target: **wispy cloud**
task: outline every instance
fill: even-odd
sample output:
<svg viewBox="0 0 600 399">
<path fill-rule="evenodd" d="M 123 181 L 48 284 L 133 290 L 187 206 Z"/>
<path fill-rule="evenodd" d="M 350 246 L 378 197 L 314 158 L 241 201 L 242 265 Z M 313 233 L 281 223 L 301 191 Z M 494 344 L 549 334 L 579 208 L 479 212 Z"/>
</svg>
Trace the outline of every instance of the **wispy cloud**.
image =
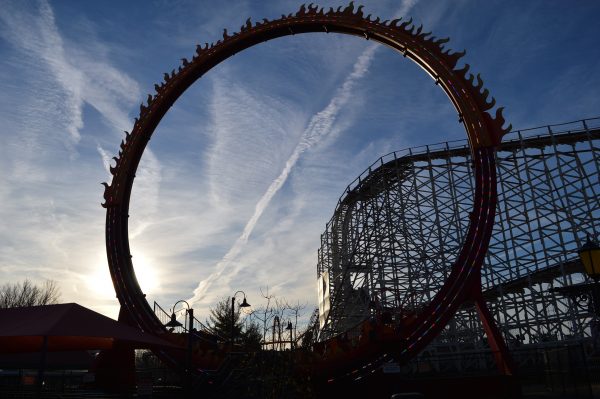
<svg viewBox="0 0 600 399">
<path fill-rule="evenodd" d="M 101 193 L 98 155 L 89 157 L 89 138 L 99 128 L 117 133 L 131 124 L 128 114 L 140 97 L 138 84 L 109 60 L 109 54 L 95 51 L 101 44 L 90 38 L 69 38 L 63 35 L 57 26 L 53 9 L 46 0 L 26 2 L 4 2 L 0 10 L 0 42 L 5 44 L 0 61 L 3 70 L 13 74 L 0 73 L 0 83 L 3 96 L 0 108 L 0 117 L 3 121 L 0 154 L 3 160 L 0 186 L 9 188 L 0 192 L 0 212 L 5 228 L 0 228 L 0 274 L 5 281 L 28 277 L 33 279 L 50 278 L 58 280 L 63 292 L 63 300 L 76 301 L 113 313 L 117 305 L 113 295 L 98 300 L 87 287 L 97 273 L 108 276 L 102 238 L 102 211 L 99 205 Z M 86 113 L 95 109 L 103 124 L 86 131 Z M 108 153 L 98 146 L 103 162 L 108 162 Z M 154 166 L 149 171 L 152 176 L 161 168 Z M 15 267 L 19 272 L 11 272 Z"/>
<path fill-rule="evenodd" d="M 80 130 L 83 126 L 82 111 L 83 97 L 80 89 L 83 79 L 82 72 L 73 67 L 67 60 L 62 39 L 56 28 L 53 11 L 47 2 L 40 2 L 37 15 L 20 12 L 13 13 L 10 6 L 0 9 L 0 19 L 3 23 L 2 35 L 7 38 L 24 53 L 40 60 L 45 64 L 61 87 L 68 95 L 62 115 L 65 119 L 65 125 L 73 143 L 77 143 L 80 138 Z"/>
<path fill-rule="evenodd" d="M 212 274 L 201 282 L 194 291 L 194 296 L 190 298 L 191 302 L 201 302 L 215 280 L 225 278 L 229 280 L 234 278 L 239 268 L 228 269 L 228 267 L 239 254 L 247 243 L 258 221 L 273 198 L 285 183 L 302 154 L 319 143 L 331 133 L 340 111 L 348 102 L 352 95 L 353 90 L 358 81 L 365 76 L 373 59 L 378 46 L 376 43 L 367 47 L 354 64 L 353 68 L 342 84 L 335 92 L 332 98 L 325 108 L 313 116 L 301 135 L 298 143 L 279 174 L 272 182 L 256 204 L 252 215 L 246 224 L 241 234 L 221 260 L 217 263 Z M 396 15 L 404 15 L 415 4 L 417 0 L 404 0 Z M 223 275 L 227 270 L 227 276 Z"/>
<path fill-rule="evenodd" d="M 130 223 L 130 238 L 134 239 L 149 225 L 151 217 L 157 212 L 158 208 L 160 184 L 162 180 L 162 176 L 161 172 L 162 168 L 161 164 L 151 149 L 146 149 L 140 164 L 139 170 L 136 175 L 136 185 L 135 190 L 132 194 L 131 207 L 135 207 L 136 211 L 136 216 Z"/>
<path fill-rule="evenodd" d="M 131 242 L 134 264 L 148 298 L 171 304 L 213 276 L 201 302 L 195 303 L 200 315 L 222 295 L 243 288 L 255 304 L 258 287 L 270 286 L 273 293 L 295 300 L 314 299 L 315 254 L 323 228 L 346 184 L 385 151 L 465 136 L 445 95 L 420 70 L 382 46 L 341 35 L 294 35 L 258 46 L 228 59 L 185 93 L 164 118 L 140 165 L 132 195 Z M 117 306 L 106 262 L 101 181 L 111 180 L 107 169 L 125 130 L 130 130 L 139 103 L 145 99 L 136 82 L 149 91 L 163 71 L 176 67 L 178 57 L 192 55 L 194 43 L 219 40 L 223 27 L 233 32 L 246 19 L 274 18 L 298 9 L 293 0 L 204 4 L 150 2 L 142 8 L 124 2 L 118 15 L 95 2 L 52 2 L 45 0 L 2 0 L 0 10 L 0 214 L 0 281 L 53 278 L 60 282 L 64 300 L 75 301 L 116 315 Z M 384 0 L 370 3 L 365 11 L 386 19 L 408 13 L 437 35 L 450 36 L 453 50 L 467 49 L 487 83 L 499 102 L 525 125 L 585 117 L 597 111 L 598 63 L 593 51 L 598 29 L 593 19 L 599 6 L 575 7 L 556 5 L 540 13 L 539 6 L 524 7 L 519 1 L 507 2 L 500 19 L 497 9 L 486 3 L 476 9 L 463 2 L 427 2 Z M 144 266 L 160 279 L 160 286 L 144 283 Z M 344 100 L 344 84 L 355 71 L 358 75 Z M 363 65 L 369 72 L 362 76 L 355 68 L 363 51 Z M 348 4 L 340 0 L 322 0 L 325 7 Z M 590 34 L 581 36 L 580 26 L 587 26 Z M 539 98 L 553 98 L 539 105 Z"/>
<path fill-rule="evenodd" d="M 16 9 L 15 5 L 8 4 L 0 9 L 0 19 L 3 25 L 0 34 L 21 52 L 25 58 L 43 62 L 65 96 L 59 117 L 62 121 L 69 136 L 68 141 L 72 144 L 77 144 L 81 138 L 80 131 L 84 125 L 82 113 L 84 102 L 96 108 L 111 125 L 124 129 L 130 125 L 126 110 L 130 108 L 131 103 L 140 97 L 138 84 L 126 75 L 104 60 L 97 58 L 97 54 L 91 53 L 81 48 L 68 48 L 56 25 L 53 11 L 48 1 L 40 0 L 35 7 L 31 7 L 28 12 L 22 8 Z"/>
<path fill-rule="evenodd" d="M 212 79 L 213 89 L 210 100 L 211 127 L 209 129 L 212 141 L 206 156 L 206 162 L 209 190 L 213 206 L 220 208 L 228 207 L 234 200 L 237 204 L 257 187 L 266 187 L 265 183 L 273 178 L 273 170 L 285 160 L 285 154 L 292 150 L 289 146 L 289 136 L 300 129 L 304 120 L 289 103 L 268 95 L 254 93 L 242 86 L 220 77 Z"/>
<path fill-rule="evenodd" d="M 96 148 L 101 157 L 105 171 L 107 172 L 108 178 L 109 179 L 111 178 L 111 174 L 110 171 L 112 155 L 107 152 L 103 147 L 98 144 L 97 143 Z"/>
</svg>

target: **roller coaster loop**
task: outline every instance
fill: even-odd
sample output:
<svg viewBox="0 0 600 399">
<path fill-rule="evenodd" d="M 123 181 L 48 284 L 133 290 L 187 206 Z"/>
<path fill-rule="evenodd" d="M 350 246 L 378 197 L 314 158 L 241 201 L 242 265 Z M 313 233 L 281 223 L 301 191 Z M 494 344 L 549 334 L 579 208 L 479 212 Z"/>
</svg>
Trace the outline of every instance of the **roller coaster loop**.
<svg viewBox="0 0 600 399">
<path fill-rule="evenodd" d="M 348 367 L 356 367 L 349 359 L 360 359 L 364 361 L 383 356 L 392 356 L 399 361 L 406 361 L 415 355 L 441 331 L 460 306 L 467 301 L 475 302 L 487 334 L 491 349 L 498 354 L 497 363 L 500 370 L 509 375 L 512 371 L 505 345 L 481 295 L 480 271 L 493 227 L 497 198 L 494 150 L 511 127 L 504 128 L 503 108 L 497 108 L 493 116 L 488 113 L 495 105 L 479 74 L 469 74 L 470 65 L 457 68 L 458 61 L 466 52 L 452 52 L 445 47 L 449 39 L 434 37 L 421 26 L 414 26 L 411 19 L 382 20 L 363 13 L 363 6 L 356 7 L 351 1 L 349 6 L 326 10 L 312 5 L 302 5 L 298 11 L 274 20 L 246 21 L 236 33 L 223 32 L 222 39 L 212 44 L 198 45 L 192 58 L 183 58 L 180 66 L 165 74 L 162 82 L 154 86 L 156 92 L 148 95 L 146 104 L 140 104 L 140 113 L 131 131 L 121 143 L 119 153 L 110 169 L 113 181 L 109 184 L 105 183 L 104 204 L 106 211 L 106 246 L 111 276 L 121 308 L 120 318 L 146 331 L 164 333 L 164 329 L 146 300 L 136 278 L 129 247 L 128 224 L 130 198 L 136 171 L 145 148 L 160 121 L 179 97 L 194 83 L 210 70 L 226 59 L 241 51 L 265 41 L 285 36 L 310 32 L 338 33 L 356 36 L 389 46 L 421 67 L 447 95 L 457 111 L 468 137 L 473 158 L 476 184 L 473 205 L 466 238 L 448 279 L 424 312 L 417 319 L 408 321 L 393 333 L 381 333 L 377 339 L 354 350 L 338 351 L 339 355 L 333 355 L 334 339 L 315 347 L 324 375 L 344 376 Z M 169 354 L 164 352 L 162 356 L 168 360 Z"/>
</svg>

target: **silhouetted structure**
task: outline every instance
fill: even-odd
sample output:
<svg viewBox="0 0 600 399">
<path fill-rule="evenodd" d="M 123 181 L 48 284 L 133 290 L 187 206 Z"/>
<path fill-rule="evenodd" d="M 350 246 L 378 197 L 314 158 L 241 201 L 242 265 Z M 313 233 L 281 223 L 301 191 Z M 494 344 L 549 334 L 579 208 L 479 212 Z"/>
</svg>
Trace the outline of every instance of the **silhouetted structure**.
<svg viewBox="0 0 600 399">
<path fill-rule="evenodd" d="M 314 352 L 321 367 L 313 368 L 321 379 L 343 374 L 356 366 L 357 362 L 367 362 L 385 354 L 406 361 L 416 355 L 435 338 L 464 303 L 474 301 L 484 325 L 490 345 L 495 349 L 498 368 L 510 375 L 511 369 L 505 345 L 483 298 L 480 283 L 480 270 L 493 228 L 497 197 L 494 150 L 511 127 L 505 128 L 501 108 L 497 108 L 493 115 L 487 112 L 496 106 L 480 76 L 469 74 L 469 65 L 458 67 L 458 61 L 466 53 L 449 51 L 445 46 L 449 39 L 437 39 L 413 24 L 412 20 L 381 21 L 363 13 L 363 6 L 355 7 L 351 1 L 348 6 L 327 10 L 314 6 L 301 6 L 298 11 L 273 21 L 265 20 L 254 24 L 248 19 L 238 33 L 230 34 L 224 29 L 223 39 L 214 44 L 197 47 L 195 55 L 189 60 L 184 58 L 178 70 L 164 75 L 164 82 L 155 86 L 156 93 L 148 96 L 147 104 L 142 104 L 131 134 L 127 133 L 114 167 L 109 168 L 113 177 L 110 185 L 105 182 L 106 240 L 108 260 L 123 319 L 144 330 L 157 333 L 164 332 L 165 328 L 147 302 L 135 277 L 128 239 L 129 202 L 136 170 L 145 148 L 161 119 L 183 92 L 202 76 L 225 59 L 256 44 L 279 37 L 309 32 L 338 33 L 353 35 L 385 44 L 424 69 L 447 95 L 456 109 L 469 140 L 475 176 L 473 190 L 474 203 L 464 231 L 465 241 L 454 261 L 451 273 L 443 287 L 423 311 L 414 317 L 401 320 L 402 327 L 397 331 L 386 329 L 384 319 L 363 327 L 368 331 L 368 339 L 361 340 L 357 347 L 341 345 L 335 340 L 321 344 Z M 167 350 L 159 353 L 164 360 L 178 367 L 178 361 Z"/>
<path fill-rule="evenodd" d="M 559 344 L 573 347 L 568 357 L 565 347 L 560 356 L 576 360 L 577 367 L 583 367 L 598 336 L 598 320 L 594 310 L 591 291 L 572 284 L 589 280 L 577 255 L 588 235 L 600 231 L 600 117 L 563 124 L 511 132 L 497 149 L 496 158 L 499 197 L 496 222 L 482 271 L 483 295 L 521 368 L 533 366 L 543 369 L 552 358 L 560 368 L 560 357 L 546 347 Z M 474 176 L 470 150 L 463 141 L 408 149 L 383 156 L 348 186 L 321 238 L 317 274 L 328 293 L 329 303 L 321 306 L 320 341 L 342 334 L 357 336 L 364 321 L 370 318 L 384 317 L 393 325 L 400 326 L 402 318 L 415 317 L 425 311 L 451 274 L 451 266 L 466 238 L 464 233 L 473 203 Z M 427 370 L 445 375 L 472 369 L 483 371 L 495 368 L 475 308 L 467 303 L 459 310 L 437 338 L 405 369 L 405 373 Z"/>
</svg>

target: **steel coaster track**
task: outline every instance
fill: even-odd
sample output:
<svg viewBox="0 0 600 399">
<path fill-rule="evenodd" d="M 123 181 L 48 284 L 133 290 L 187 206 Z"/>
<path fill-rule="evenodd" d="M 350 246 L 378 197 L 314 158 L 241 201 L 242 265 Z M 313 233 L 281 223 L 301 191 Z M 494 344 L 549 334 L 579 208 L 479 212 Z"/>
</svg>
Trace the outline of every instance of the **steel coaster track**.
<svg viewBox="0 0 600 399">
<path fill-rule="evenodd" d="M 405 21 L 401 19 L 381 21 L 363 13 L 363 6 L 355 7 L 352 2 L 346 7 L 326 10 L 313 5 L 303 6 L 296 12 L 275 20 L 264 19 L 253 24 L 249 18 L 238 33 L 230 34 L 225 28 L 222 39 L 211 45 L 199 46 L 191 59 L 183 58 L 180 67 L 164 74 L 164 81 L 155 86 L 155 94 L 148 94 L 147 103 L 140 106 L 140 115 L 136 119 L 132 130 L 121 143 L 121 149 L 110 170 L 113 177 L 110 185 L 105 182 L 106 234 L 107 257 L 116 294 L 121 306 L 120 319 L 149 332 L 160 334 L 166 331 L 148 303 L 135 275 L 128 237 L 129 203 L 136 171 L 145 148 L 160 121 L 179 97 L 194 83 L 219 63 L 241 51 L 265 41 L 285 36 L 310 32 L 338 33 L 356 36 L 391 47 L 404 57 L 418 64 L 446 94 L 456 109 L 468 137 L 476 175 L 473 209 L 466 234 L 467 239 L 459 253 L 446 283 L 429 306 L 415 322 L 404 326 L 404 335 L 378 345 L 372 345 L 360 355 L 365 359 L 378 354 L 383 350 L 390 349 L 400 358 L 407 359 L 414 356 L 437 335 L 465 300 L 476 300 L 492 346 L 504 355 L 498 359 L 499 366 L 505 373 L 511 373 L 503 342 L 481 296 L 480 271 L 493 227 L 496 204 L 496 181 L 494 151 L 510 128 L 505 128 L 501 108 L 497 108 L 494 117 L 488 113 L 495 105 L 495 99 L 488 100 L 489 93 L 480 77 L 469 73 L 470 66 L 457 67 L 458 61 L 466 52 L 452 52 L 444 47 L 449 39 L 438 39 L 412 24 L 412 19 Z M 322 363 L 327 370 L 328 355 L 322 353 Z M 162 351 L 165 360 L 171 359 L 169 353 Z M 356 352 L 347 355 L 356 358 Z"/>
</svg>

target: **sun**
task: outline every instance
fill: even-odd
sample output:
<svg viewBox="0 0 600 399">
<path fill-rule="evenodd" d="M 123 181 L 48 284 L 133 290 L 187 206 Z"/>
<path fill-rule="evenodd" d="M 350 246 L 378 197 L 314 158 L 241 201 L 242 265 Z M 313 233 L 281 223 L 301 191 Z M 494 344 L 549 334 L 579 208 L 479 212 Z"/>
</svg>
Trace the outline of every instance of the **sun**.
<svg viewBox="0 0 600 399">
<path fill-rule="evenodd" d="M 135 275 L 142 291 L 147 294 L 155 294 L 160 288 L 160 278 L 152 258 L 140 253 L 136 253 L 133 258 L 133 262 Z"/>
<path fill-rule="evenodd" d="M 142 291 L 147 294 L 156 294 L 160 289 L 160 281 L 159 274 L 152 258 L 143 254 L 136 254 L 133 259 L 134 268 L 136 277 Z M 105 262 L 98 262 L 89 276 L 88 283 L 88 287 L 98 296 L 106 299 L 115 297 L 115 291 L 108 267 Z"/>
<path fill-rule="evenodd" d="M 102 257 L 99 257 L 100 261 L 96 263 L 91 273 L 86 276 L 87 287 L 100 299 L 109 299 L 115 297 L 115 292 L 109 270 L 105 262 L 102 261 Z"/>
</svg>

